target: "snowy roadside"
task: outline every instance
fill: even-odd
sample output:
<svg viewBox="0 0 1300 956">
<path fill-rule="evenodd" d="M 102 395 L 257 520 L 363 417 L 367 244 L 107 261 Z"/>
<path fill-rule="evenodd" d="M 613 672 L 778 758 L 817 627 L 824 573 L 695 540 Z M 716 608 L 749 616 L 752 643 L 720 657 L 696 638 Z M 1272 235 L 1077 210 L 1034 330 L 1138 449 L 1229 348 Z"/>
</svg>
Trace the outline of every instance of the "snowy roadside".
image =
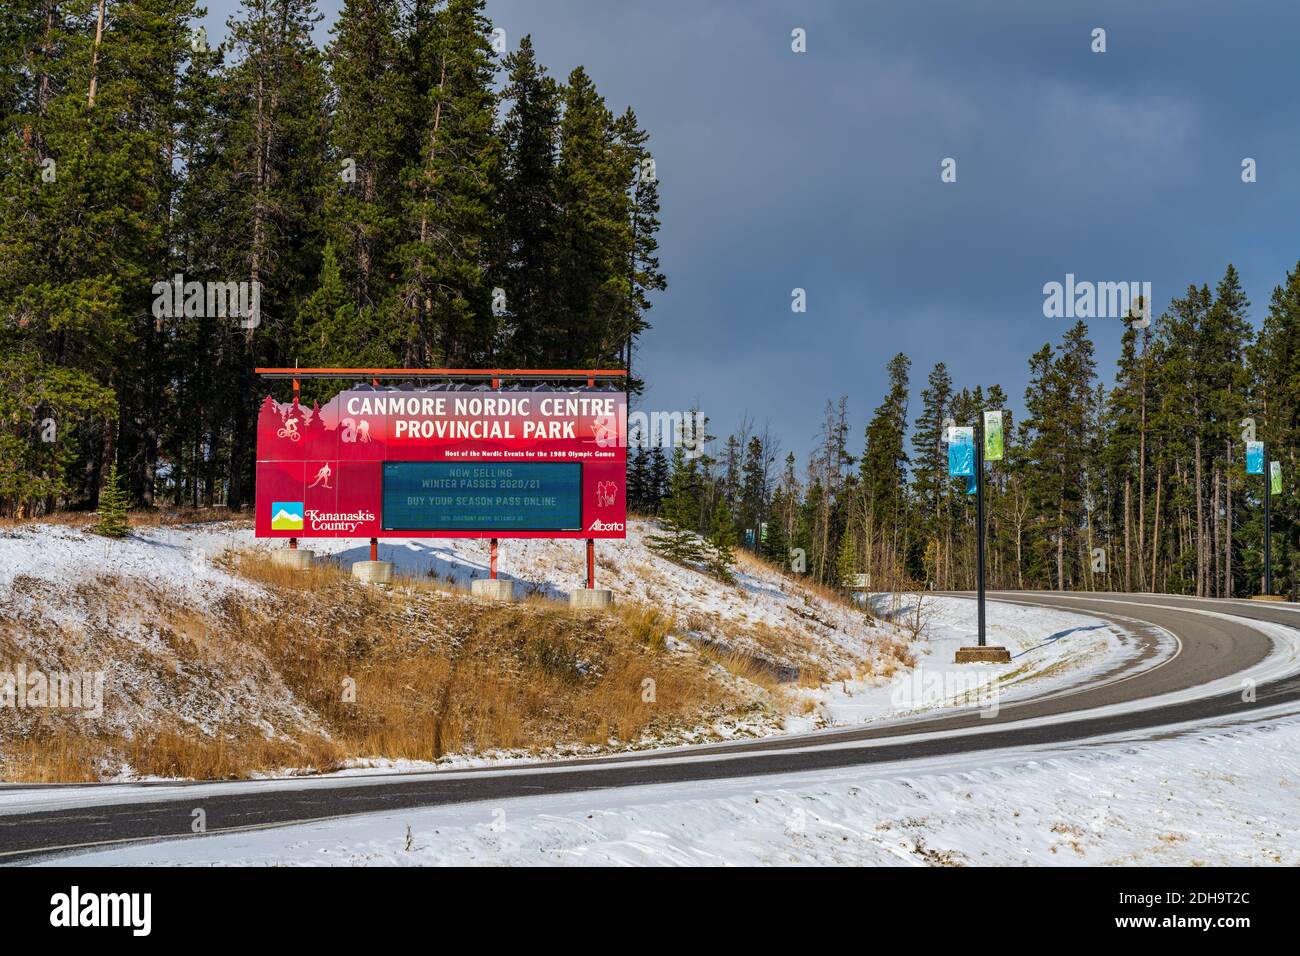
<svg viewBox="0 0 1300 956">
<path fill-rule="evenodd" d="M 769 704 L 764 708 L 620 742 L 616 750 L 647 750 L 775 735 L 807 734 L 870 722 L 888 722 L 974 706 L 992 715 L 1000 702 L 1057 692 L 1138 665 L 1138 643 L 1120 628 L 1083 614 L 990 602 L 989 637 L 1013 652 L 1011 665 L 954 666 L 956 648 L 974 641 L 974 603 L 961 597 L 923 596 L 923 631 L 882 623 L 759 562 L 742 561 L 731 585 L 665 561 L 645 545 L 650 525 L 633 519 L 627 541 L 606 542 L 599 576 L 624 601 L 663 608 L 677 621 L 667 640 L 669 657 L 704 659 L 707 647 L 731 649 L 799 677 L 775 688 L 752 685 L 717 662 L 707 664 L 718 678 Z M 263 728 L 266 734 L 325 731 L 316 715 L 257 651 L 212 640 L 207 627 L 226 601 L 275 601 L 271 593 L 228 570 L 220 555 L 282 547 L 281 541 L 256 540 L 248 523 L 223 522 L 139 528 L 123 541 L 109 541 L 65 524 L 25 524 L 0 533 L 0 625 L 8 636 L 11 656 L 54 672 L 75 661 L 82 670 L 105 672 L 107 727 L 120 734 L 146 736 L 165 723 L 192 723 L 203 734 L 239 721 Z M 341 777 L 556 760 L 612 753 L 608 745 L 561 740 L 543 747 L 454 751 L 435 761 L 360 752 L 342 760 Z M 468 589 L 469 580 L 486 574 L 486 543 L 478 540 L 400 539 L 382 542 L 381 551 L 409 579 L 433 579 Z M 528 593 L 557 598 L 582 581 L 582 554 L 575 541 L 508 541 L 498 568 Z M 344 565 L 368 556 L 368 549 L 348 540 L 311 542 L 323 554 Z M 98 777 L 109 782 L 158 779 L 127 761 L 104 762 Z M 203 636 L 204 658 L 182 667 L 174 653 L 177 632 Z M 251 777 L 292 777 L 303 772 L 292 763 L 258 769 Z"/>
<path fill-rule="evenodd" d="M 1144 737 L 1036 751 L 998 751 L 826 772 L 534 797 L 363 816 L 290 827 L 170 841 L 60 857 L 52 865 L 812 865 L 1300 865 L 1300 717 L 1268 723 L 1230 726 L 1171 739 Z"/>
<path fill-rule="evenodd" d="M 990 642 L 1007 646 L 1014 656 L 1011 665 L 958 666 L 953 662 L 956 648 L 975 642 L 974 604 L 970 599 L 926 594 L 923 599 L 924 632 L 908 645 L 917 665 L 897 676 L 857 678 L 842 674 L 818 687 L 800 688 L 792 694 L 797 706 L 777 732 L 796 733 L 906 717 L 964 706 L 988 706 L 992 697 L 1001 703 L 1078 687 L 1135 660 L 1139 648 L 1125 629 L 1087 615 L 990 601 L 987 624 Z M 848 610 L 822 602 L 814 608 L 821 621 L 810 621 L 791 605 L 796 596 L 788 579 L 755 568 L 737 568 L 738 588 L 702 587 L 699 575 L 658 558 L 645 548 L 646 523 L 633 520 L 627 541 L 603 543 L 602 548 L 616 556 L 601 572 L 603 585 L 613 587 L 618 595 L 647 603 L 659 602 L 683 614 L 700 611 L 749 624 L 806 625 L 826 639 L 820 649 L 825 659 L 853 673 L 852 659 L 837 656 L 838 651 L 858 652 L 871 630 Z M 468 589 L 470 580 L 487 572 L 486 544 L 468 539 L 392 539 L 381 543 L 381 558 L 396 562 L 399 573 L 420 577 L 431 575 Z M 510 541 L 502 549 L 498 572 L 536 593 L 562 597 L 568 587 L 582 585 L 580 550 L 574 542 L 543 540 Z M 247 528 L 190 526 L 156 531 L 155 538 L 188 553 L 218 554 L 231 548 L 273 548 L 281 543 L 255 539 Z M 345 564 L 369 556 L 348 540 L 320 540 L 311 546 Z M 451 759 L 453 766 L 480 766 L 529 758 L 528 754 L 504 753 Z M 772 733 L 773 727 L 702 728 L 701 740 Z M 1147 665 L 1157 664 L 1176 649 L 1171 637 Z M 362 761 L 357 768 L 397 769 L 391 761 Z M 972 673 L 977 674 L 977 693 L 968 695 Z M 426 769 L 417 761 L 404 769 Z"/>
<path fill-rule="evenodd" d="M 912 717 L 963 707 L 977 707 L 993 717 L 1001 704 L 1084 685 L 1117 668 L 1136 665 L 1141 650 L 1131 634 L 1122 627 L 1082 614 L 989 600 L 987 607 L 987 641 L 1009 648 L 1013 661 L 1006 665 L 955 665 L 956 649 L 975 643 L 975 602 L 959 597 L 927 595 L 922 599 L 926 627 L 922 638 L 911 645 L 916 661 L 914 669 L 889 681 L 833 681 L 823 687 L 798 692 L 802 699 L 815 701 L 816 709 L 810 717 L 787 719 L 786 730 L 790 732 Z M 1161 642 L 1156 654 L 1143 665 L 1154 666 L 1176 651 L 1176 642 L 1170 637 Z"/>
<path fill-rule="evenodd" d="M 982 707 L 1083 684 L 1135 662 L 1137 644 L 1122 630 L 1090 616 L 993 602 L 989 606 L 990 639 L 1013 650 L 1011 665 L 956 666 L 954 650 L 974 640 L 974 605 L 967 599 L 925 595 L 923 633 L 870 621 L 865 615 L 755 561 L 741 562 L 731 585 L 665 561 L 645 545 L 650 525 L 633 520 L 627 541 L 604 543 L 598 576 L 623 599 L 663 608 L 674 614 L 678 629 L 667 639 L 671 655 L 699 655 L 705 645 L 734 649 L 787 673 L 822 675 L 785 683 L 770 698 L 777 706 L 677 731 L 672 739 L 650 736 L 625 742 L 618 748 L 641 751 L 696 743 L 813 732 L 858 724 L 905 719 L 962 706 Z M 0 533 L 0 624 L 7 627 L 13 655 L 56 671 L 74 647 L 79 667 L 106 673 L 108 727 L 130 736 L 174 717 L 196 724 L 203 733 L 230 721 L 253 721 L 269 734 L 320 729 L 317 717 L 257 654 L 209 640 L 202 667 L 178 668 L 168 634 L 159 629 L 159 606 L 172 608 L 171 630 L 200 630 L 224 600 L 256 598 L 264 589 L 222 567 L 221 554 L 283 546 L 255 538 L 246 521 L 139 528 L 130 538 L 113 542 L 63 524 L 33 524 Z M 507 541 L 498 569 L 528 593 L 557 598 L 583 581 L 581 548 L 574 541 Z M 473 540 L 393 539 L 380 548 L 408 579 L 434 579 L 468 589 L 470 580 L 487 572 L 487 544 Z M 343 776 L 560 759 L 609 753 L 610 747 L 576 742 L 541 748 L 450 753 L 437 762 L 363 754 L 347 759 Z M 312 546 L 343 565 L 368 557 L 368 548 L 350 540 L 321 540 Z M 104 768 L 100 779 L 122 782 L 151 778 L 126 764 Z M 254 776 L 297 775 L 292 765 Z M 715 663 L 720 680 L 745 683 Z"/>
</svg>

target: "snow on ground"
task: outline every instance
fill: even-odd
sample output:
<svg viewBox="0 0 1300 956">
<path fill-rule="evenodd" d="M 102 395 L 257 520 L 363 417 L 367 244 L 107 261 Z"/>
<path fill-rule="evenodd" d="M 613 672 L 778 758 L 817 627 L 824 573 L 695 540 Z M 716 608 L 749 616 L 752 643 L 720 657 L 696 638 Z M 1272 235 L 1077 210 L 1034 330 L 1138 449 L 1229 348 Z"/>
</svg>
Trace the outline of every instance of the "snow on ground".
<svg viewBox="0 0 1300 956">
<path fill-rule="evenodd" d="M 625 540 L 597 541 L 596 584 L 613 590 L 617 598 L 662 607 L 679 615 L 688 630 L 697 623 L 693 615 L 735 625 L 741 632 L 706 634 L 754 653 L 778 656 L 779 649 L 755 643 L 755 636 L 742 630 L 768 628 L 797 632 L 806 638 L 808 656 L 826 666 L 851 666 L 860 663 L 880 634 L 860 613 L 815 594 L 790 579 L 753 563 L 737 567 L 733 587 L 655 555 L 644 539 L 656 529 L 644 521 L 631 520 Z M 584 541 L 556 539 L 505 539 L 499 546 L 498 577 L 516 582 L 517 593 L 566 599 L 570 590 L 586 586 Z M 488 576 L 489 542 L 475 539 L 384 538 L 379 544 L 379 558 L 394 563 L 399 576 L 434 578 L 468 591 L 472 579 Z M 283 541 L 256 540 L 248 527 L 220 525 L 158 530 L 152 537 L 182 547 L 214 554 L 226 549 L 283 548 Z M 313 539 L 308 546 L 344 567 L 369 557 L 369 544 L 351 539 Z M 800 648 L 784 648 L 790 660 L 773 660 L 778 665 L 797 665 Z"/>
<path fill-rule="evenodd" d="M 767 723 L 729 728 L 723 737 L 803 731 L 906 716 L 960 703 L 979 706 L 1090 680 L 1133 654 L 1134 645 L 1119 629 L 1087 616 L 989 602 L 989 640 L 1012 648 L 1012 665 L 957 668 L 952 662 L 955 648 L 974 641 L 974 603 L 965 599 L 924 595 L 922 613 L 926 628 L 916 636 L 900 625 L 872 623 L 863 612 L 823 597 L 760 563 L 742 560 L 732 586 L 664 560 L 645 545 L 653 525 L 633 520 L 626 541 L 599 542 L 597 582 L 614 590 L 618 599 L 663 607 L 677 616 L 681 649 L 701 640 L 754 655 L 790 678 L 810 666 L 835 679 L 789 692 L 790 711 L 782 726 Z M 161 681 L 157 664 L 179 668 L 168 644 L 187 621 L 160 620 L 158 607 L 189 609 L 210 616 L 227 597 L 257 595 L 258 587 L 223 570 L 213 559 L 227 552 L 282 547 L 284 542 L 256 539 L 247 521 L 139 528 L 127 539 L 114 541 L 62 524 L 32 524 L 0 532 L 0 626 L 8 622 L 16 653 L 48 671 L 73 668 L 106 672 L 108 728 L 128 734 L 143 725 L 172 718 L 210 728 L 235 721 L 275 726 L 316 727 L 316 718 L 259 659 L 221 659 L 215 647 L 210 672 L 194 673 L 178 697 L 176 680 Z M 541 539 L 502 541 L 498 574 L 516 581 L 522 592 L 563 598 L 571 587 L 586 585 L 583 542 Z M 400 576 L 440 579 L 464 588 L 488 571 L 488 543 L 470 539 L 393 539 L 380 543 L 381 558 L 395 562 Z M 368 545 L 353 539 L 311 541 L 318 553 L 344 565 L 368 558 Z M 392 766 L 381 759 L 356 762 L 355 772 Z M 965 694 L 972 674 L 980 681 L 976 697 Z M 524 759 L 527 753 L 490 756 L 488 761 Z M 701 739 L 717 739 L 718 728 L 701 727 Z M 480 754 L 461 763 L 484 763 Z"/>
<path fill-rule="evenodd" d="M 617 598 L 665 607 L 678 613 L 688 635 L 715 638 L 791 666 L 799 660 L 780 660 L 771 645 L 747 643 L 745 634 L 716 634 L 700 618 L 710 615 L 743 626 L 763 626 L 810 635 L 815 643 L 814 659 L 839 679 L 794 693 L 797 702 L 811 709 L 787 717 L 784 730 L 796 732 L 891 718 L 960 705 L 988 707 L 993 694 L 1001 702 L 1078 685 L 1135 657 L 1136 645 L 1123 629 L 1084 615 L 989 601 L 987 620 L 989 642 L 1009 647 L 1014 658 L 1010 665 L 957 666 L 954 662 L 956 648 L 975 642 L 974 602 L 965 598 L 925 595 L 921 598 L 923 633 L 909 644 L 917 668 L 856 679 L 863 654 L 882 631 L 861 614 L 808 592 L 790 579 L 752 562 L 737 567 L 734 588 L 660 558 L 644 542 L 655 529 L 645 521 L 631 520 L 626 541 L 599 541 L 597 585 L 614 589 Z M 498 560 L 498 576 L 515 580 L 522 592 L 565 598 L 570 588 L 585 586 L 584 542 L 546 539 L 503 540 Z M 395 562 L 399 575 L 434 577 L 465 588 L 488 571 L 488 543 L 469 539 L 410 539 L 384 540 L 379 547 L 381 559 Z M 230 548 L 281 547 L 281 542 L 254 539 L 251 531 L 226 525 L 162 530 L 160 537 L 190 552 L 197 549 L 213 555 Z M 368 548 L 346 539 L 312 541 L 311 548 L 345 565 L 369 558 Z M 972 697 L 961 680 L 977 673 L 980 686 Z M 872 600 L 874 614 L 885 615 L 885 601 Z M 904 640 L 904 629 L 889 628 L 893 640 Z M 903 606 L 893 620 L 902 621 L 911 616 Z M 1172 638 L 1162 651 L 1166 656 L 1175 647 Z"/>
<path fill-rule="evenodd" d="M 29 674 L 89 676 L 102 675 L 102 713 L 85 713 L 94 725 L 89 733 L 131 736 L 140 728 L 189 723 L 210 734 L 218 726 L 245 725 L 271 735 L 289 728 L 317 730 L 317 717 L 297 700 L 264 657 L 239 644 L 238 648 L 209 632 L 206 623 L 228 597 L 259 593 L 256 587 L 214 565 L 202 551 L 167 533 L 145 533 L 114 541 L 66 525 L 40 524 L 0 530 L 0 672 L 23 667 Z M 1 712 L 15 715 L 6 729 L 20 736 L 30 734 L 45 714 L 39 707 Z M 179 633 L 198 633 L 206 644 L 198 661 L 183 661 L 174 648 Z"/>
<path fill-rule="evenodd" d="M 0 530 L 0 593 L 11 592 L 18 579 L 27 578 L 69 589 L 102 576 L 118 576 L 154 584 L 184 596 L 198 607 L 207 607 L 232 589 L 249 590 L 250 585 L 214 565 L 208 558 L 223 550 L 218 543 L 231 540 L 222 533 L 149 528 L 120 540 L 112 540 L 66 525 L 36 524 Z"/>
<path fill-rule="evenodd" d="M 912 643 L 915 667 L 884 682 L 879 679 L 830 681 L 825 687 L 798 691 L 798 698 L 813 701 L 816 709 L 804 717 L 787 719 L 786 730 L 797 731 L 891 719 L 965 706 L 978 708 L 992 717 L 999 706 L 1010 701 L 1050 693 L 1089 682 L 1120 666 L 1135 664 L 1139 649 L 1129 632 L 1118 626 L 1079 614 L 994 601 L 986 602 L 987 643 L 1008 647 L 1013 658 L 1009 665 L 955 665 L 956 649 L 976 643 L 973 600 L 926 594 L 921 601 L 925 627 L 921 639 Z M 1170 637 L 1143 666 L 1155 666 L 1175 650 L 1176 642 Z M 885 602 L 877 599 L 872 603 L 882 610 Z M 914 609 L 915 596 L 907 597 Z"/>
<path fill-rule="evenodd" d="M 59 857 L 54 865 L 793 865 L 816 864 L 891 865 L 1300 865 L 1300 719 L 1293 715 L 1271 723 L 1236 724 L 1169 739 L 1147 735 L 1037 751 L 997 751 L 833 771 L 533 797 L 362 816 L 288 827 L 176 840 Z"/>
</svg>

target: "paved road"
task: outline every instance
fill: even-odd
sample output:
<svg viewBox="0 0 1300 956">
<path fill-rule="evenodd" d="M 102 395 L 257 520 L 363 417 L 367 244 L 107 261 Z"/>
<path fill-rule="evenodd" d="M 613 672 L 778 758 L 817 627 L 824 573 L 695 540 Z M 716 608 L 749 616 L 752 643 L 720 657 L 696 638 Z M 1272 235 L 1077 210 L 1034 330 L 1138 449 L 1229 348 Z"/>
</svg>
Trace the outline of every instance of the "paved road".
<svg viewBox="0 0 1300 956">
<path fill-rule="evenodd" d="M 322 778 L 231 785 L 187 799 L 175 797 L 174 783 L 152 800 L 146 784 L 132 790 L 129 801 L 0 815 L 0 859 L 12 863 L 88 847 L 171 837 L 190 837 L 194 808 L 205 810 L 207 833 L 296 823 L 355 814 L 552 793 L 829 769 L 1001 748 L 1054 744 L 1190 721 L 1249 716 L 1250 709 L 1300 701 L 1300 674 L 1259 684 L 1254 704 L 1243 703 L 1239 688 L 1202 698 L 1144 705 L 1149 699 L 1202 686 L 1238 673 L 1263 661 L 1274 648 L 1270 638 L 1244 621 L 1266 621 L 1300 628 L 1300 606 L 1143 595 L 998 592 L 991 599 L 1079 612 L 1119 624 L 1136 637 L 1143 668 L 1134 674 L 1131 661 L 1080 688 L 1001 706 L 997 717 L 987 718 L 972 710 L 898 724 L 688 748 L 616 757 L 510 766 L 490 775 L 468 769 L 350 779 Z M 1165 660 L 1157 649 L 1171 634 L 1178 639 L 1177 653 Z M 1108 707 L 1105 713 L 1080 713 Z"/>
</svg>

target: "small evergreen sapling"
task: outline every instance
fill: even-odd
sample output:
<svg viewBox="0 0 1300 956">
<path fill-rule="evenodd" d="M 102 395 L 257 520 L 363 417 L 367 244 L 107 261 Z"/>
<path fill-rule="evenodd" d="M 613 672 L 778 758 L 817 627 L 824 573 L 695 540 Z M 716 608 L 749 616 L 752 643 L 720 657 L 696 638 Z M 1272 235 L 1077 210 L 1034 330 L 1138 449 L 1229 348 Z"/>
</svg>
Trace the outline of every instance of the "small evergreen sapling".
<svg viewBox="0 0 1300 956">
<path fill-rule="evenodd" d="M 719 497 L 713 517 L 713 529 L 710 538 L 711 547 L 708 557 L 709 570 L 718 578 L 727 582 L 733 580 L 731 569 L 735 561 L 734 548 L 737 536 L 730 510 L 724 498 Z"/>
<path fill-rule="evenodd" d="M 130 527 L 128 512 L 128 499 L 125 491 L 122 487 L 115 463 L 112 463 L 100 494 L 99 509 L 99 519 L 94 528 L 95 532 L 105 537 L 121 538 L 129 535 Z"/>
</svg>

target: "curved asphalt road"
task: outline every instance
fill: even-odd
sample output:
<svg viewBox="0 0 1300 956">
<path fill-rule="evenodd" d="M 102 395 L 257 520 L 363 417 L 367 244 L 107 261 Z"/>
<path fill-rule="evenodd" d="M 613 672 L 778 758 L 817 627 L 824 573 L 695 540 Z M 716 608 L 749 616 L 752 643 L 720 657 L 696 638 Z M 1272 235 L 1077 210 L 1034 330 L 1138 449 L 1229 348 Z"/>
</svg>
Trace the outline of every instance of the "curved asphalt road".
<svg viewBox="0 0 1300 956">
<path fill-rule="evenodd" d="M 153 802 L 136 791 L 129 802 L 0 815 L 0 860 L 11 863 L 89 847 L 172 837 L 191 837 L 192 810 L 203 807 L 208 833 L 289 824 L 355 814 L 552 793 L 816 770 L 1002 748 L 1051 744 L 1196 720 L 1248 715 L 1251 709 L 1300 700 L 1300 674 L 1257 685 L 1254 704 L 1242 703 L 1240 690 L 1175 703 L 1025 726 L 1019 722 L 1117 704 L 1129 704 L 1232 676 L 1262 661 L 1274 647 L 1270 638 L 1240 621 L 1196 613 L 1204 609 L 1246 620 L 1266 621 L 1300 628 L 1300 605 L 1184 598 L 1150 595 L 996 592 L 989 599 L 1077 612 L 1116 623 L 1136 637 L 1147 668 L 1134 673 L 1132 660 L 1082 687 L 1004 705 L 993 719 L 971 710 L 901 723 L 593 759 L 507 766 L 487 776 L 480 770 L 451 770 L 415 775 L 382 775 L 341 782 L 338 778 L 304 778 L 299 785 L 276 781 L 274 788 L 254 782 L 185 800 L 171 793 Z M 1155 661 L 1162 630 L 1179 638 L 1179 652 L 1161 664 Z M 968 728 L 980 730 L 954 736 L 941 733 Z"/>
</svg>

